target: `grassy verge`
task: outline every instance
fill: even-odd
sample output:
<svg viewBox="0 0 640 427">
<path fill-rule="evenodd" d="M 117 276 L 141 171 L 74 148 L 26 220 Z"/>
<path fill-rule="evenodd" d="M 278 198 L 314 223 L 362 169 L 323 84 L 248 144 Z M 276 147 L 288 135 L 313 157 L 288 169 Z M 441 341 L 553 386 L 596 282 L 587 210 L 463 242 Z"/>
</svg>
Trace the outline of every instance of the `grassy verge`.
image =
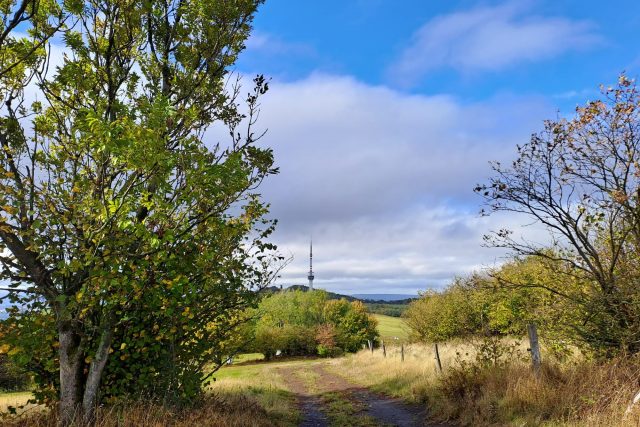
<svg viewBox="0 0 640 427">
<path fill-rule="evenodd" d="M 309 364 L 310 360 L 295 360 L 282 362 L 262 363 L 250 365 L 225 366 L 213 375 L 216 379 L 211 388 L 214 393 L 221 396 L 248 396 L 255 400 L 260 407 L 266 411 L 266 415 L 277 426 L 296 426 L 300 421 L 301 417 L 297 409 L 295 396 L 287 390 L 286 384 L 278 373 L 277 367 L 288 367 Z"/>
<path fill-rule="evenodd" d="M 372 354 L 365 351 L 332 362 L 331 370 L 365 386 L 384 393 L 427 405 L 435 419 L 454 421 L 462 425 L 482 425 L 605 426 L 620 427 L 640 424 L 640 404 L 629 414 L 625 414 L 628 404 L 640 387 L 640 359 L 620 359 L 601 364 L 579 359 L 565 363 L 547 363 L 540 375 L 534 375 L 526 359 L 515 358 L 499 367 L 481 366 L 471 362 L 474 358 L 474 348 L 464 342 L 441 345 L 440 351 L 445 373 L 441 375 L 436 372 L 433 353 L 430 346 L 411 345 L 406 348 L 405 361 L 401 363 L 398 349 L 390 349 L 386 359 L 379 350 Z M 455 362 L 457 353 L 470 362 L 463 366 Z"/>
</svg>

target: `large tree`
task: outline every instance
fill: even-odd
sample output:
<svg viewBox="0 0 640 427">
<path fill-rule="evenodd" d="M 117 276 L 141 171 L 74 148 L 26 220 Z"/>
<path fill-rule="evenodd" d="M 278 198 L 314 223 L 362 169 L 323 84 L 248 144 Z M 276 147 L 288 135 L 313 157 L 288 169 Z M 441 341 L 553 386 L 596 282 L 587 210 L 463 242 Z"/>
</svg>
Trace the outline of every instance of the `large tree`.
<svg viewBox="0 0 640 427">
<path fill-rule="evenodd" d="M 514 237 L 511 230 L 501 230 L 487 238 L 491 244 L 511 249 L 517 254 L 542 258 L 556 276 L 556 280 L 537 283 L 529 280 L 521 285 L 542 287 L 571 305 L 576 321 L 571 326 L 575 335 L 595 350 L 608 354 L 619 351 L 637 353 L 640 349 L 640 296 L 638 267 L 640 258 L 640 95 L 634 81 L 622 74 L 616 87 L 602 88 L 602 97 L 578 108 L 575 117 L 546 122 L 544 131 L 533 135 L 530 142 L 518 148 L 518 157 L 511 165 L 493 164 L 494 176 L 488 184 L 477 186 L 476 191 L 483 195 L 491 211 L 504 211 L 522 215 L 545 227 L 550 238 L 542 238 L 539 243 Z"/>
<path fill-rule="evenodd" d="M 18 321 L 31 324 L 50 317 L 56 331 L 50 343 L 57 348 L 60 410 L 63 425 L 79 417 L 91 422 L 107 363 L 116 356 L 124 365 L 111 374 L 132 370 L 152 377 L 158 373 L 144 371 L 144 360 L 167 360 L 172 369 L 168 387 L 184 387 L 184 371 L 201 371 L 212 352 L 198 343 L 222 337 L 235 326 L 238 311 L 251 302 L 251 290 L 269 280 L 273 246 L 264 241 L 274 225 L 263 219 L 267 209 L 255 190 L 266 176 L 275 172 L 271 151 L 256 144 L 260 136 L 253 130 L 259 108 L 259 98 L 267 89 L 266 80 L 257 77 L 255 89 L 248 95 L 244 114 L 240 112 L 238 85 L 229 83 L 228 68 L 234 63 L 248 35 L 252 18 L 261 0 L 210 1 L 206 0 L 71 0 L 60 3 L 39 1 L 8 2 L 3 9 L 5 34 L 0 46 L 5 73 L 0 72 L 4 116 L 0 120 L 0 237 L 4 278 L 12 282 L 8 289 L 20 309 L 13 312 Z M 228 129 L 228 141 L 205 141 L 205 133 L 216 122 Z M 13 16 L 30 23 L 27 36 L 17 30 Z M 117 393 L 117 378 L 110 381 L 110 392 Z M 35 91 L 37 101 L 28 98 Z"/>
</svg>

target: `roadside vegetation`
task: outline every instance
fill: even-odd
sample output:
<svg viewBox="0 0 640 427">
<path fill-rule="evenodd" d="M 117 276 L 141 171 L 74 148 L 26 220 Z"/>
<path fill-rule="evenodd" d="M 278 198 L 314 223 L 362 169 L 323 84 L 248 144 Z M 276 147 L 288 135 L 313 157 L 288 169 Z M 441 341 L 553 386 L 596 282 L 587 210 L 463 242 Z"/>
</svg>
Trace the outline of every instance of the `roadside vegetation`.
<svg viewBox="0 0 640 427">
<path fill-rule="evenodd" d="M 441 344 L 439 350 L 443 368 L 443 374 L 437 373 L 432 345 L 416 344 L 405 346 L 405 360 L 401 363 L 400 348 L 387 348 L 387 358 L 378 349 L 372 354 L 366 351 L 331 361 L 330 370 L 374 390 L 426 406 L 432 420 L 463 425 L 480 425 L 613 426 L 627 426 L 640 424 L 640 414 L 637 410 L 625 414 L 631 398 L 637 391 L 640 362 L 637 358 L 618 358 L 602 363 L 577 359 L 569 363 L 547 360 L 539 377 L 531 368 L 524 343 L 504 338 L 502 345 L 517 350 L 502 357 L 494 364 L 491 355 L 482 350 L 482 340 L 456 340 Z"/>
</svg>

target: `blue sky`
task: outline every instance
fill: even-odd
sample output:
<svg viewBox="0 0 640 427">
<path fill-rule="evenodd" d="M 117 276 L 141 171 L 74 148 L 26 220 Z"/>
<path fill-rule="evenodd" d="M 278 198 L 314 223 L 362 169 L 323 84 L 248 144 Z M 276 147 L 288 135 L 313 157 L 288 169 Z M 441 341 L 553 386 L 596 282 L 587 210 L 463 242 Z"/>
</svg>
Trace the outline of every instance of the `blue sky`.
<svg viewBox="0 0 640 427">
<path fill-rule="evenodd" d="M 530 1 L 496 2 L 450 1 L 445 2 L 372 0 L 306 2 L 271 0 L 263 5 L 255 20 L 254 40 L 248 44 L 250 48 L 237 65 L 243 71 L 264 73 L 282 79 L 297 79 L 314 72 L 351 75 L 371 85 L 390 85 L 415 93 L 433 93 L 444 92 L 468 99 L 479 99 L 493 95 L 498 92 L 531 93 L 553 96 L 594 89 L 596 83 L 608 81 L 620 71 L 636 72 L 640 59 L 640 53 L 635 47 L 640 20 L 640 2 L 630 1 Z M 521 55 L 502 55 L 504 63 L 492 67 L 469 64 L 465 67 L 452 64 L 455 58 L 432 64 L 429 70 L 418 73 L 408 88 L 391 75 L 407 48 L 419 38 L 421 28 L 438 24 L 455 32 L 458 24 L 458 33 L 452 37 L 433 35 L 434 41 L 442 42 L 442 50 L 450 49 L 456 36 L 461 44 L 472 39 L 485 28 L 493 26 L 496 38 L 506 44 L 512 36 L 529 28 L 533 36 L 512 47 Z M 468 26 L 454 21 L 475 16 L 485 18 Z M 536 38 L 544 41 L 545 49 L 536 42 Z"/>
<path fill-rule="evenodd" d="M 304 283 L 308 237 L 314 234 L 317 284 L 330 290 L 356 293 L 375 292 L 402 293 L 443 286 L 454 276 L 500 262 L 504 253 L 481 247 L 482 234 L 506 225 L 543 242 L 544 235 L 535 225 L 522 228 L 523 219 L 508 217 L 478 218 L 480 200 L 470 190 L 489 175 L 488 160 L 508 160 L 514 157 L 516 144 L 526 142 L 531 133 L 541 129 L 543 119 L 572 114 L 574 107 L 598 96 L 598 85 L 614 82 L 621 70 L 636 78 L 640 64 L 640 49 L 637 44 L 640 21 L 640 1 L 549 1 L 419 1 L 363 0 L 314 2 L 267 0 L 256 16 L 254 32 L 237 64 L 237 72 L 247 75 L 261 73 L 273 78 L 272 89 L 263 102 L 262 123 L 269 131 L 263 142 L 273 147 L 282 173 L 264 185 L 264 194 L 281 224 L 275 238 L 282 251 L 295 259 L 283 272 L 281 284 Z"/>
</svg>

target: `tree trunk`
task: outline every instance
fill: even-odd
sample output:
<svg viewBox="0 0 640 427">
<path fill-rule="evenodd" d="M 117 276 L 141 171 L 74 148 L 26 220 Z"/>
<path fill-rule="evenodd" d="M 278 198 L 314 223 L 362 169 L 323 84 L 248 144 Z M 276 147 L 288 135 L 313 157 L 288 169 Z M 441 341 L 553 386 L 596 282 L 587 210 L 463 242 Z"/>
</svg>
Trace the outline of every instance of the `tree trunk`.
<svg viewBox="0 0 640 427">
<path fill-rule="evenodd" d="M 90 364 L 89 370 L 84 388 L 83 401 L 82 399 L 83 420 L 86 425 L 91 425 L 95 420 L 95 412 L 97 405 L 99 387 L 101 379 L 108 357 L 113 335 L 113 329 L 110 320 L 104 320 L 102 327 L 102 332 L 97 350 Z"/>
<path fill-rule="evenodd" d="M 83 370 L 81 340 L 80 336 L 75 332 L 68 321 L 60 323 L 58 327 L 59 338 L 60 380 L 60 401 L 59 405 L 60 415 L 60 424 L 63 426 L 69 426 L 76 420 L 80 419 L 82 393 L 83 391 Z"/>
</svg>

